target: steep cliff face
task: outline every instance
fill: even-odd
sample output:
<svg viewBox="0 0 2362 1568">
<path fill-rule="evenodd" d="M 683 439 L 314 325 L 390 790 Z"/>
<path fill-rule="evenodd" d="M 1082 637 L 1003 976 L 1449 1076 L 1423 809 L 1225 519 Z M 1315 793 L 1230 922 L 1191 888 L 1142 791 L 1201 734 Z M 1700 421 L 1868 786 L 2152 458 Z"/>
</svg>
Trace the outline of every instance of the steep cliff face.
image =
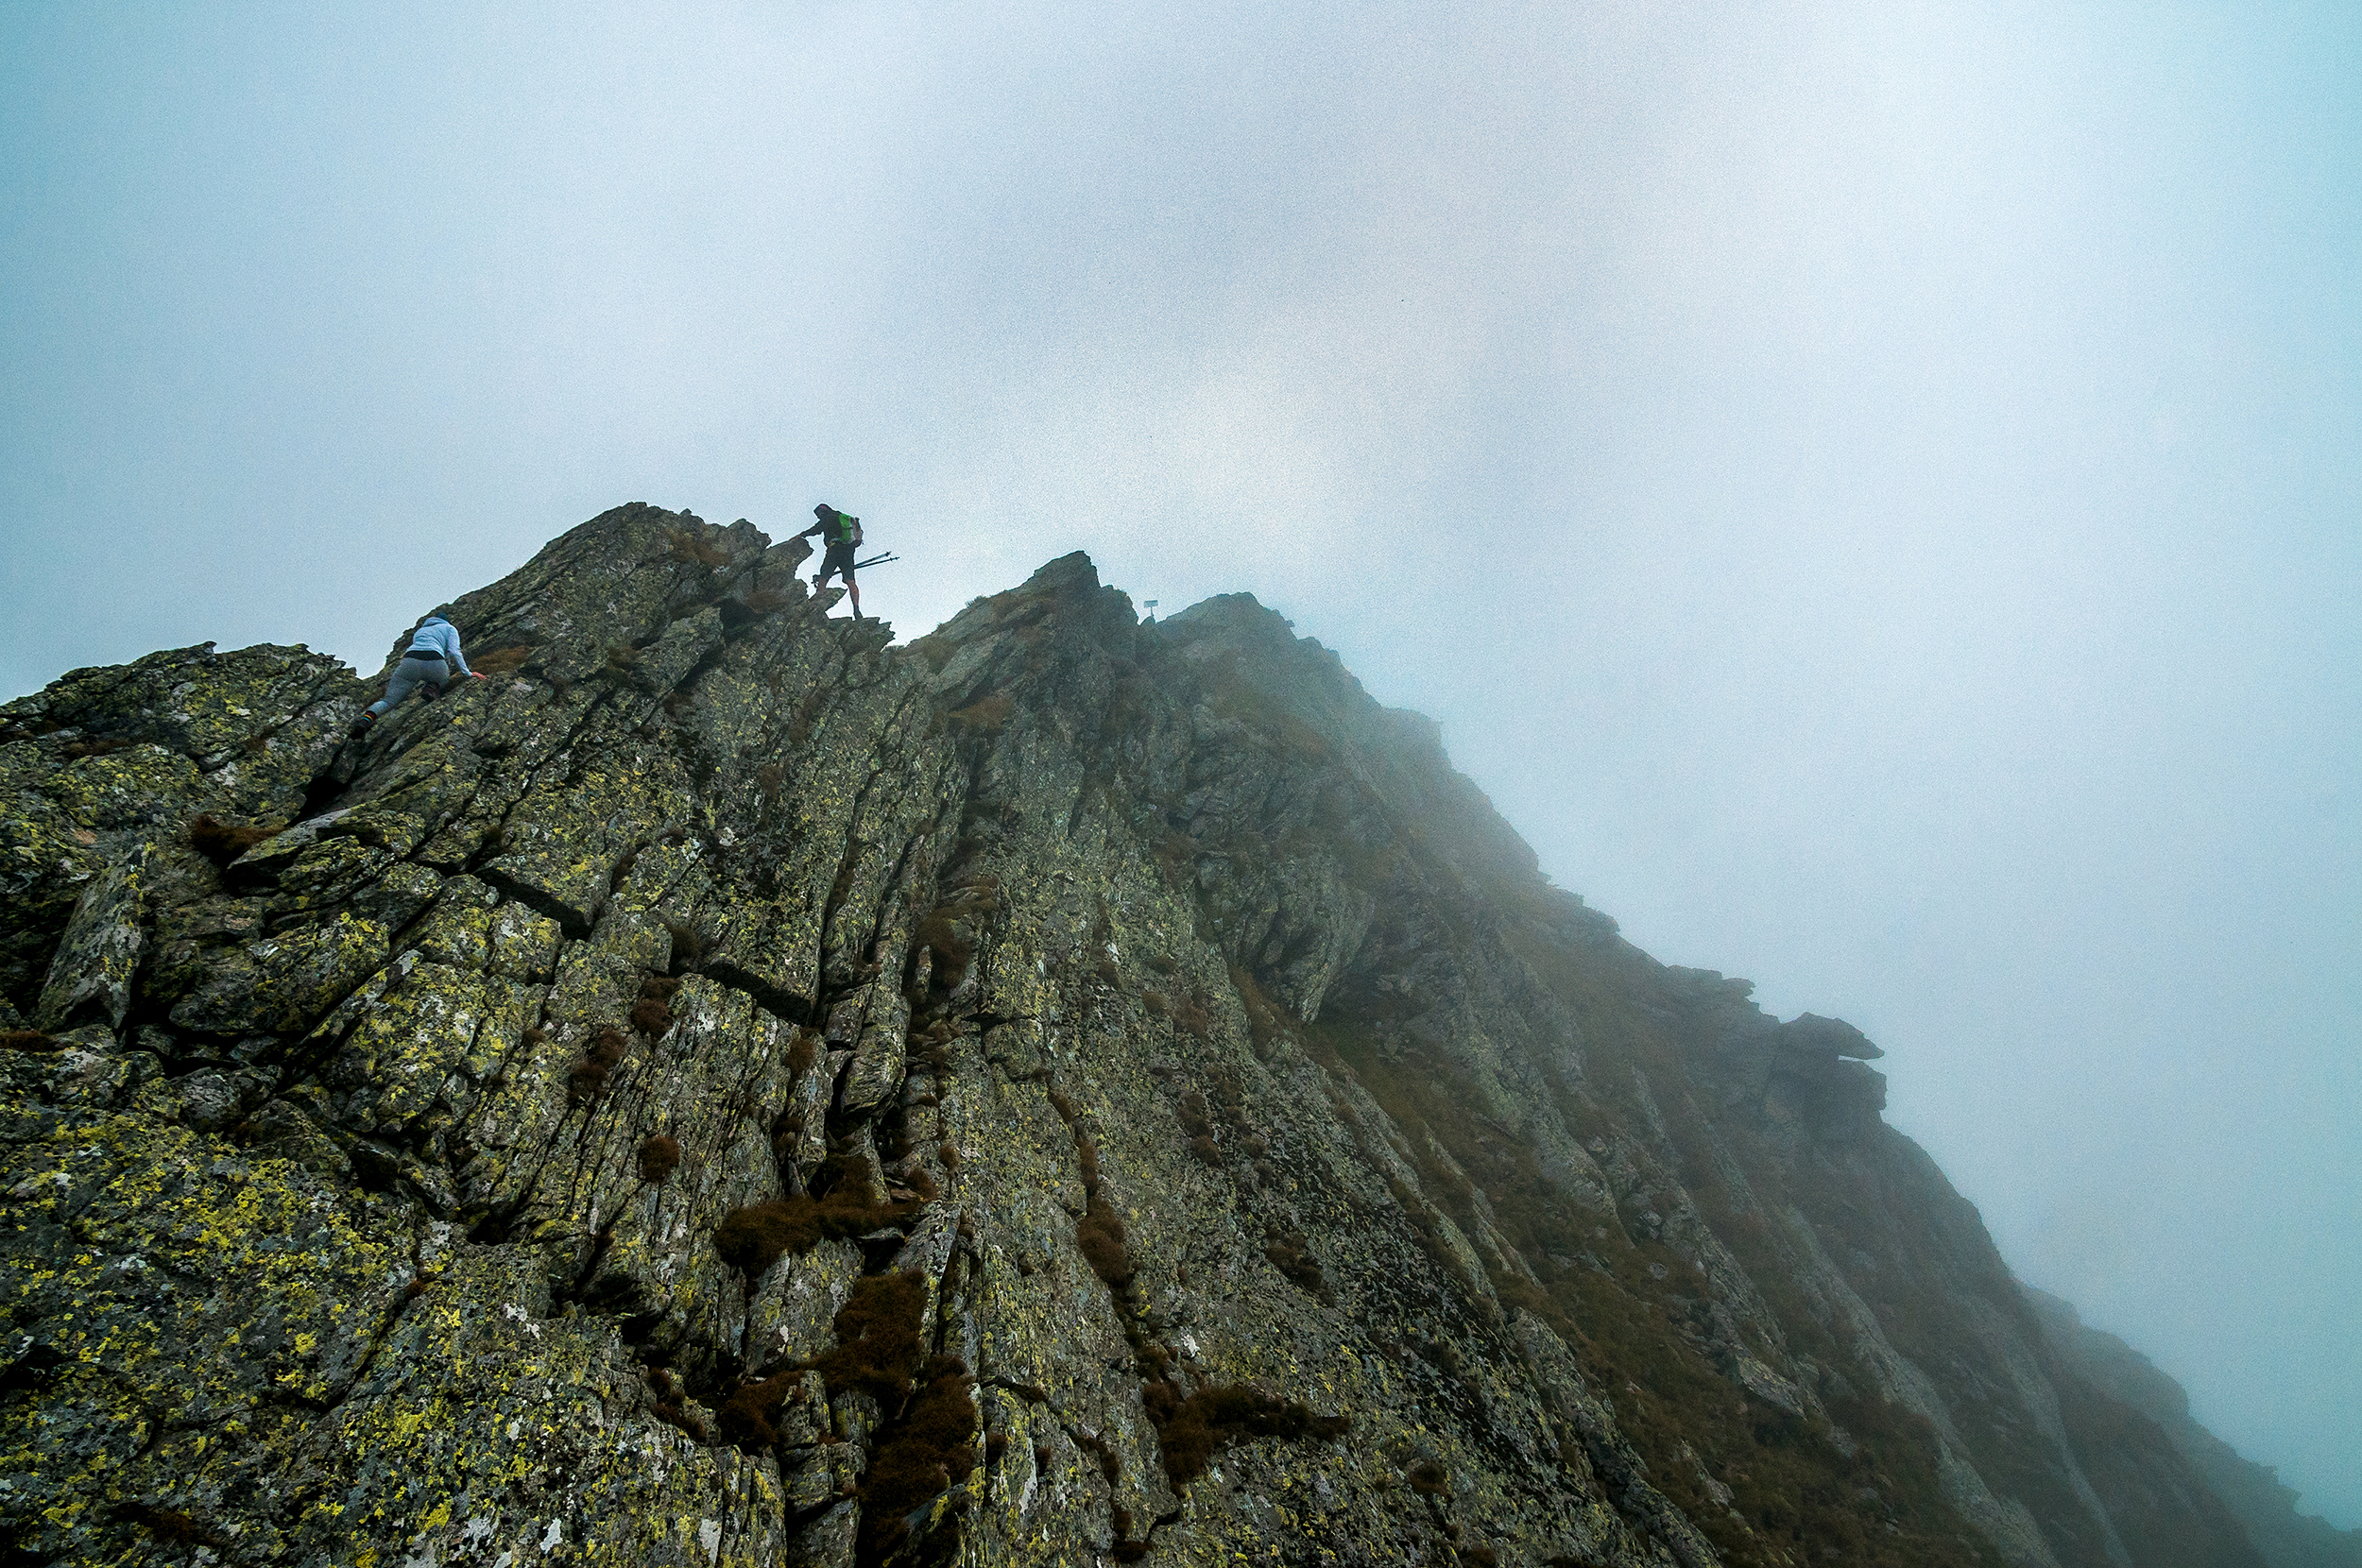
<svg viewBox="0 0 2362 1568">
<path fill-rule="evenodd" d="M 2238 1522 L 2270 1568 L 2362 1568 L 2362 1530 L 2341 1530 L 2318 1516 L 2299 1512 L 2299 1493 L 2280 1482 L 2272 1469 L 2247 1459 L 2195 1420 L 2182 1388 L 2118 1337 L 2082 1323 L 2072 1304 L 2030 1287 L 2028 1292 L 2048 1339 L 2068 1370 L 2106 1395 L 2156 1424 L 2161 1434 L 2193 1467 Z"/>
<path fill-rule="evenodd" d="M 792 575 L 805 547 L 638 505 L 593 520 L 450 612 L 489 679 L 344 739 L 370 688 L 302 649 L 183 650 L 68 677 L 0 711 L 0 987 L 8 1172 L 0 1508 L 13 1562 L 1207 1562 L 2254 1564 L 2243 1536 L 2179 1453 L 2060 1361 L 1967 1202 L 1881 1117 L 1876 1048 L 1834 1019 L 1766 1017 L 1738 980 L 1657 964 L 1565 891 L 1446 758 L 1430 722 L 1378 707 L 1331 656 L 1242 596 L 1149 627 L 1075 555 L 901 649 L 878 623 L 828 619 Z"/>
</svg>

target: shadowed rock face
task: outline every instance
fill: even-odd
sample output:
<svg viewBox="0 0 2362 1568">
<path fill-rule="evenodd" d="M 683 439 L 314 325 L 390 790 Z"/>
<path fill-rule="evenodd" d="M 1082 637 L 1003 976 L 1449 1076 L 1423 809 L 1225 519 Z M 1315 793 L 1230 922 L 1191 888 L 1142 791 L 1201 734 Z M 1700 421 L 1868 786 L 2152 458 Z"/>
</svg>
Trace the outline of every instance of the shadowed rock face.
<svg viewBox="0 0 2362 1568">
<path fill-rule="evenodd" d="M 2155 1423 L 2160 1435 L 2185 1457 L 2241 1525 L 2270 1568 L 2362 1568 L 2362 1530 L 2337 1528 L 2321 1518 L 2299 1511 L 2299 1493 L 2279 1482 L 2271 1469 L 2246 1459 L 2191 1417 L 2187 1395 L 2181 1386 L 2117 1337 L 2083 1324 L 2071 1304 L 2030 1287 L 2028 1293 L 2050 1342 L 2070 1372 Z M 2154 1443 L 2127 1444 L 2127 1457 L 2136 1458 Z"/>
<path fill-rule="evenodd" d="M 1536 872 L 1532 854 L 1446 758 L 1431 722 L 1378 707 L 1330 655 L 1241 595 L 1148 626 L 1074 554 L 900 650 L 880 623 L 828 620 L 792 575 L 807 547 L 634 505 L 590 521 L 449 612 L 488 679 L 344 739 L 373 686 L 304 649 L 182 650 L 63 680 L 0 711 L 0 1123 L 8 1139 L 0 1512 L 12 1562 L 488 1563 L 1217 1562 L 2253 1564 L 2258 1559 L 2186 1463 L 2057 1360 L 1976 1217 L 1917 1148 L 1883 1125 L 1876 1048 L 1837 1020 L 1767 1018 L 1739 980 L 1657 964 Z"/>
</svg>

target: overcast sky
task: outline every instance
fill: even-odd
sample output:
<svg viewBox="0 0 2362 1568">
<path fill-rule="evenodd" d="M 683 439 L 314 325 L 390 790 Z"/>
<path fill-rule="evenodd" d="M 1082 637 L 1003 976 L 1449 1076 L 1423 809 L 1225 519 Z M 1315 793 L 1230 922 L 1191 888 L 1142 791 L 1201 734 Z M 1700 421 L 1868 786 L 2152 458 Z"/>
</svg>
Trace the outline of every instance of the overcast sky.
<svg viewBox="0 0 2362 1568">
<path fill-rule="evenodd" d="M 904 560 L 868 574 L 867 603 L 911 636 L 1077 546 L 1138 600 L 1250 589 L 1338 651 L 1381 701 L 1426 710 L 1552 873 L 1663 960 L 1750 976 L 1768 1008 L 1845 1015 L 1890 1050 L 1891 1114 L 1980 1206 L 2012 1266 L 2143 1349 L 2191 1389 L 2199 1417 L 2345 1525 L 2362 1510 L 2362 7 L 2327 5 L 1216 3 L 488 8 L 0 4 L 0 696 L 169 644 L 307 641 L 373 668 L 410 621 L 610 504 L 638 499 L 789 532 L 829 498 Z"/>
</svg>

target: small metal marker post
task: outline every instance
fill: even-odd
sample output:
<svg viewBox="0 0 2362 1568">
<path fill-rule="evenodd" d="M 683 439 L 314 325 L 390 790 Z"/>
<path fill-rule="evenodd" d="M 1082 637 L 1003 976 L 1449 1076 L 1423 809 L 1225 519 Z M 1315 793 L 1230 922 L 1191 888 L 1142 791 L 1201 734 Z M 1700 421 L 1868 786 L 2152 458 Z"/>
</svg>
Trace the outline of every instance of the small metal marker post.
<svg viewBox="0 0 2362 1568">
<path fill-rule="evenodd" d="M 1149 613 L 1147 618 L 1150 623 L 1154 624 L 1155 620 L 1155 612 L 1159 601 L 1155 599 L 1143 600 L 1143 605 Z"/>
</svg>

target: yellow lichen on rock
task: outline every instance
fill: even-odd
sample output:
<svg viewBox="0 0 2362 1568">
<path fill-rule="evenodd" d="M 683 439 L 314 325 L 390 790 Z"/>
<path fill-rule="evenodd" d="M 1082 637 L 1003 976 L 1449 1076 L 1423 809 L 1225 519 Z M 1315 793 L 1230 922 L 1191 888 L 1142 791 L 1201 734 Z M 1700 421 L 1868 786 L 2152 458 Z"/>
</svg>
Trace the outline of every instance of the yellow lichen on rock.
<svg viewBox="0 0 2362 1568">
<path fill-rule="evenodd" d="M 1879 1118 L 1857 1033 L 1767 1020 L 1722 977 L 1656 965 L 1535 871 L 1532 853 L 1447 762 L 1432 724 L 1377 707 L 1333 656 L 1241 595 L 1148 626 L 1074 554 L 903 649 L 878 622 L 833 620 L 793 576 L 807 547 L 636 504 L 599 517 L 446 612 L 500 673 L 347 733 L 371 686 L 301 649 L 173 650 L 0 707 L 0 1259 L 8 1373 L 0 1403 L 0 1531 L 26 1560 L 385 1564 L 975 1565 L 1121 1561 L 1748 1563 L 2098 1566 L 2118 1524 L 2220 1546 L 2189 1476 L 2154 1456 L 2094 1451 L 2109 1502 L 2029 1485 L 2091 1457 L 1992 1390 L 2049 1387 L 2005 1270 L 1967 1208 Z M 1849 1281 L 1839 1239 L 1897 1261 Z"/>
</svg>

